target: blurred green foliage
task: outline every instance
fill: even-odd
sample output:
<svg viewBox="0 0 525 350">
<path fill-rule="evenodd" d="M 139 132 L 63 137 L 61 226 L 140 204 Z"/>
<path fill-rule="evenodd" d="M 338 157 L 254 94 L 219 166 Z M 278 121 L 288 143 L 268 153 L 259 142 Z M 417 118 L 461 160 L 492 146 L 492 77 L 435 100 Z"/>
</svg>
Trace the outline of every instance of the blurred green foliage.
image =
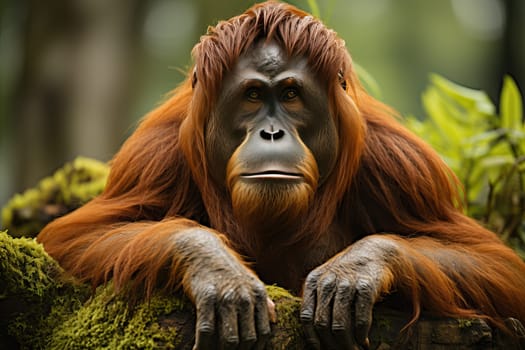
<svg viewBox="0 0 525 350">
<path fill-rule="evenodd" d="M 428 142 L 437 150 L 456 173 L 463 185 L 467 214 L 475 218 L 500 235 L 503 240 L 525 258 L 525 125 L 523 121 L 522 97 L 513 79 L 509 75 L 504 78 L 498 109 L 485 93 L 458 85 L 438 75 L 431 75 L 431 83 L 423 94 L 422 99 L 428 118 L 422 121 L 414 117 L 407 118 L 407 126 Z"/>
<path fill-rule="evenodd" d="M 109 170 L 107 164 L 93 159 L 78 156 L 73 162 L 67 163 L 53 174 L 41 180 L 35 187 L 31 188 L 20 194 L 15 194 L 0 211 L 2 222 L 2 229 L 8 229 L 10 235 L 16 237 L 35 237 L 45 225 L 54 219 L 72 211 L 101 193 L 105 185 Z"/>
</svg>

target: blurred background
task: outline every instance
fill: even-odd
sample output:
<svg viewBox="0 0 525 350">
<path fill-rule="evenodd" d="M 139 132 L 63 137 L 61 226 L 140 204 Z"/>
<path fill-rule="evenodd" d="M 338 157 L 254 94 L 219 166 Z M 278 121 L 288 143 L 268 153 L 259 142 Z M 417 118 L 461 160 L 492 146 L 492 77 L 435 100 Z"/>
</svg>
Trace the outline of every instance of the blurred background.
<svg viewBox="0 0 525 350">
<path fill-rule="evenodd" d="M 0 0 L 0 207 L 14 194 L 36 184 L 39 179 L 50 174 L 58 167 L 80 155 L 108 161 L 134 129 L 138 120 L 161 101 L 164 95 L 180 83 L 191 63 L 191 49 L 209 26 L 240 13 L 255 2 L 244 0 L 217 1 L 213 0 Z M 509 74 L 513 76 L 521 90 L 525 87 L 525 0 L 446 0 L 436 1 L 400 0 L 317 0 L 318 10 L 322 20 L 345 40 L 353 59 L 371 75 L 380 88 L 377 97 L 404 114 L 425 118 L 421 102 L 421 94 L 428 82 L 429 73 L 435 72 L 463 85 L 487 91 L 492 100 L 497 102 L 503 76 Z M 311 11 L 308 0 L 288 1 L 307 11 Z"/>
</svg>

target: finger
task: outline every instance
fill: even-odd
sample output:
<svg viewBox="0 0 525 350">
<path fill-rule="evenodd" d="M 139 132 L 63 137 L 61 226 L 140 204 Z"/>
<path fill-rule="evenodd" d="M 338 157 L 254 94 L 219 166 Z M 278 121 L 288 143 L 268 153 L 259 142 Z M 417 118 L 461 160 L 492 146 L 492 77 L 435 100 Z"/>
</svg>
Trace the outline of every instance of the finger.
<svg viewBox="0 0 525 350">
<path fill-rule="evenodd" d="M 332 334 L 331 329 L 332 309 L 334 296 L 336 289 L 336 275 L 331 273 L 322 277 L 322 279 L 318 282 L 317 297 L 317 305 L 315 313 L 314 324 L 315 329 L 321 339 L 321 342 L 325 348 L 335 348 L 335 340 Z"/>
<path fill-rule="evenodd" d="M 332 321 L 332 332 L 337 343 L 344 349 L 354 349 L 355 346 L 351 330 L 351 306 L 355 293 L 355 289 L 349 280 L 344 279 L 338 284 L 336 294 L 334 298 Z"/>
<path fill-rule="evenodd" d="M 306 280 L 301 309 L 300 319 L 303 326 L 303 330 L 306 344 L 315 349 L 321 349 L 321 344 L 313 325 L 314 321 L 314 314 L 316 306 L 317 290 L 317 282 L 319 274 L 313 272 L 308 275 Z"/>
<path fill-rule="evenodd" d="M 273 302 L 266 296 L 266 292 L 263 287 L 255 292 L 255 320 L 257 336 L 257 340 L 256 344 L 255 349 L 264 349 L 265 346 L 269 338 L 271 333 L 270 322 L 270 317 L 276 318 L 275 313 L 275 306 Z M 271 305 L 272 309 L 269 309 Z"/>
<path fill-rule="evenodd" d="M 368 335 L 372 322 L 372 313 L 375 300 L 375 293 L 370 283 L 365 281 L 366 282 L 360 282 L 357 287 L 355 301 L 355 337 L 358 344 L 368 349 L 369 343 Z"/>
<path fill-rule="evenodd" d="M 303 330 L 305 342 L 307 344 L 307 348 L 309 349 L 313 349 L 320 350 L 321 348 L 321 342 L 318 336 L 312 323 L 307 323 L 309 324 L 303 324 Z"/>
<path fill-rule="evenodd" d="M 239 307 L 238 311 L 239 321 L 238 323 L 240 339 L 239 342 L 239 349 L 251 349 L 252 345 L 256 342 L 257 338 L 255 321 L 254 314 L 254 305 L 250 295 L 241 295 L 240 298 L 238 307 Z"/>
<path fill-rule="evenodd" d="M 226 294 L 220 307 L 218 313 L 220 317 L 219 328 L 220 326 L 220 340 L 221 348 L 227 350 L 232 349 L 236 349 L 239 343 L 238 326 L 238 320 L 235 302 L 233 292 Z"/>
<path fill-rule="evenodd" d="M 275 303 L 269 298 L 268 297 L 266 298 L 267 302 L 268 312 L 270 320 L 270 322 L 275 323 L 277 322 L 277 316 L 275 307 Z"/>
<path fill-rule="evenodd" d="M 197 316 L 196 327 L 196 342 L 193 350 L 200 350 L 213 348 L 215 333 L 215 309 L 216 297 L 215 290 L 211 290 L 204 294 L 204 296 L 196 305 Z"/>
</svg>

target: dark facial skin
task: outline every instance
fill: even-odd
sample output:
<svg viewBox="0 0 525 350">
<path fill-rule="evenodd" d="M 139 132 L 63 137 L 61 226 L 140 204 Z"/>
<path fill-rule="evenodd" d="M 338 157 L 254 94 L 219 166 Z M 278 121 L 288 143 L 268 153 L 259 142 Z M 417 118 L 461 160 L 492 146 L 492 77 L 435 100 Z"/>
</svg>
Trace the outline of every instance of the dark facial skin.
<svg viewBox="0 0 525 350">
<path fill-rule="evenodd" d="M 297 171 L 297 164 L 304 156 L 303 142 L 316 159 L 320 175 L 321 184 L 333 169 L 337 155 L 338 136 L 328 108 L 326 89 L 309 69 L 306 59 L 299 57 L 287 57 L 284 51 L 274 42 L 261 42 L 241 57 L 233 69 L 225 78 L 214 115 L 210 119 L 206 129 L 207 154 L 212 176 L 219 186 L 224 185 L 228 160 L 240 145 L 237 156 L 247 169 L 247 175 L 242 180 L 269 181 L 300 181 Z"/>
</svg>

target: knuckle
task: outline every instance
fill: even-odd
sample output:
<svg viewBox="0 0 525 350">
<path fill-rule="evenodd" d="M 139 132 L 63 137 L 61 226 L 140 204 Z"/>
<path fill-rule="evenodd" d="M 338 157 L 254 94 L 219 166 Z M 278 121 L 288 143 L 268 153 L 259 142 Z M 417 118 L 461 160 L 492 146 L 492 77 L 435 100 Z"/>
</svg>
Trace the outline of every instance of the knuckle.
<svg viewBox="0 0 525 350">
<path fill-rule="evenodd" d="M 318 280 L 322 274 L 320 270 L 314 270 L 308 274 L 306 278 L 305 283 L 308 286 L 314 286 L 316 285 Z"/>
<path fill-rule="evenodd" d="M 264 285 L 262 283 L 258 282 L 258 284 L 257 282 L 253 288 L 252 288 L 254 296 L 258 299 L 265 299 L 267 295 L 266 289 Z"/>
<path fill-rule="evenodd" d="M 357 283 L 356 288 L 358 292 L 361 296 L 368 296 L 372 295 L 374 290 L 375 290 L 375 286 L 373 282 L 367 279 L 362 279 Z"/>
<path fill-rule="evenodd" d="M 259 286 L 252 289 L 251 295 L 254 302 L 256 304 L 260 306 L 267 305 L 267 299 L 268 299 L 265 287 L 264 286 L 260 287 Z"/>
<path fill-rule="evenodd" d="M 325 331 L 329 329 L 329 323 L 325 320 L 315 320 L 314 325 L 315 329 L 319 331 Z"/>
<path fill-rule="evenodd" d="M 249 308 L 252 304 L 252 300 L 251 296 L 247 293 L 242 292 L 238 295 L 238 299 L 237 303 L 238 303 L 241 310 L 243 310 Z"/>
<path fill-rule="evenodd" d="M 207 322 L 201 322 L 198 326 L 197 331 L 202 334 L 209 335 L 209 334 L 213 334 L 215 330 L 215 327 L 213 323 Z"/>
<path fill-rule="evenodd" d="M 206 286 L 201 292 L 196 295 L 195 302 L 198 311 L 199 310 L 208 310 L 213 307 L 216 303 L 218 295 L 217 291 L 214 286 Z"/>
<path fill-rule="evenodd" d="M 311 323 L 313 320 L 314 313 L 309 310 L 302 310 L 300 314 L 300 321 L 304 323 Z"/>
<path fill-rule="evenodd" d="M 257 342 L 257 337 L 255 336 L 247 336 L 242 339 L 241 344 L 246 345 L 252 345 Z"/>
<path fill-rule="evenodd" d="M 353 284 L 348 279 L 344 278 L 345 279 L 341 279 L 338 284 L 338 291 L 342 293 L 348 293 L 352 292 L 353 288 Z"/>
<path fill-rule="evenodd" d="M 236 302 L 238 298 L 237 297 L 235 290 L 231 288 L 225 290 L 222 295 L 221 298 L 221 302 L 225 304 L 232 304 Z"/>
<path fill-rule="evenodd" d="M 336 278 L 334 274 L 329 274 L 329 275 L 323 278 L 322 280 L 319 284 L 319 289 L 323 292 L 330 292 L 334 290 L 336 282 Z"/>
<path fill-rule="evenodd" d="M 333 322 L 335 323 L 332 323 L 331 328 L 333 333 L 342 333 L 346 331 L 346 329 L 345 325 L 342 324 L 337 322 Z"/>
<path fill-rule="evenodd" d="M 218 293 L 217 289 L 215 285 L 209 284 L 207 284 L 200 289 L 196 295 L 197 295 L 197 299 L 201 301 L 202 302 L 206 303 L 215 301 L 217 298 Z"/>
<path fill-rule="evenodd" d="M 229 348 L 234 348 L 238 346 L 239 344 L 239 337 L 237 336 L 229 336 L 224 338 L 224 342 L 227 346 Z"/>
</svg>

